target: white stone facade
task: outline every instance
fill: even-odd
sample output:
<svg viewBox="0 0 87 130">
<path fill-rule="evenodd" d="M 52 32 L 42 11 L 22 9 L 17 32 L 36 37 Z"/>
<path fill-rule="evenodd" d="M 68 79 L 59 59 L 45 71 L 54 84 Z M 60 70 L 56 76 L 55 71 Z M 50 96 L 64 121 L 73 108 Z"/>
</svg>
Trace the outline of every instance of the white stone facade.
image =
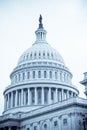
<svg viewBox="0 0 87 130">
<path fill-rule="evenodd" d="M 78 98 L 79 92 L 76 87 L 72 83 L 72 75 L 68 68 L 66 67 L 63 59 L 61 55 L 47 43 L 46 38 L 46 32 L 43 27 L 42 21 L 42 17 L 40 16 L 39 22 L 39 27 L 36 31 L 36 40 L 32 47 L 26 50 L 19 59 L 17 66 L 13 71 L 10 76 L 11 80 L 11 85 L 7 86 L 4 92 L 4 110 L 3 114 L 0 118 L 0 130 L 5 130 L 3 129 L 10 130 L 18 129 L 23 130 L 68 130 L 66 129 L 73 130 L 83 130 L 85 129 L 87 125 L 83 123 L 83 118 L 86 118 L 87 110 L 87 100 Z"/>
</svg>

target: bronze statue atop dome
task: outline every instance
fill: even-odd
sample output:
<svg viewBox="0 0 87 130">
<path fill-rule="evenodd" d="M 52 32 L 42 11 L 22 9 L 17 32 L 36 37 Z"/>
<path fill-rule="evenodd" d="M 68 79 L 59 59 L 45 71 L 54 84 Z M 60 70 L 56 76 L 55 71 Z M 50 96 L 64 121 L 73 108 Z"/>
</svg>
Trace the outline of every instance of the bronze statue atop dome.
<svg viewBox="0 0 87 130">
<path fill-rule="evenodd" d="M 42 23 L 42 15 L 40 13 L 39 21 L 41 25 Z"/>
<path fill-rule="evenodd" d="M 39 28 L 43 28 L 42 19 L 42 15 L 40 13 L 39 22 Z"/>
</svg>

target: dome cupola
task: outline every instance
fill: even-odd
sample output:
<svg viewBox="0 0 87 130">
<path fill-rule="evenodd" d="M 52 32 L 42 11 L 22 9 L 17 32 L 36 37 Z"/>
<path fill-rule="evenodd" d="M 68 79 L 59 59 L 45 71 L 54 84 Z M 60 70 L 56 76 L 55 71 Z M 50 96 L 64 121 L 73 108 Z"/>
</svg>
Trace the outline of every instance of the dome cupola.
<svg viewBox="0 0 87 130">
<path fill-rule="evenodd" d="M 36 35 L 36 40 L 35 44 L 40 43 L 47 43 L 46 40 L 46 32 L 47 34 L 46 30 L 44 30 L 42 22 L 42 16 L 40 14 L 39 21 L 39 28 L 35 31 Z"/>
</svg>

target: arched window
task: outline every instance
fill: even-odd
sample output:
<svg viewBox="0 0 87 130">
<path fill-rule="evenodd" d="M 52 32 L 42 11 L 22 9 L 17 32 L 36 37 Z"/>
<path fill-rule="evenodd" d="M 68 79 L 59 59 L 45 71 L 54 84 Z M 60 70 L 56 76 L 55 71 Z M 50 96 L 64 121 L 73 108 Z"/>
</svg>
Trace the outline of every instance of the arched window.
<svg viewBox="0 0 87 130">
<path fill-rule="evenodd" d="M 47 78 L 47 74 L 45 70 L 44 73 L 44 78 Z"/>
<path fill-rule="evenodd" d="M 32 52 L 30 55 L 30 59 L 32 59 Z"/>
<path fill-rule="evenodd" d="M 27 72 L 27 79 L 31 78 L 30 77 L 30 72 Z"/>
<path fill-rule="evenodd" d="M 34 126 L 34 130 L 37 130 L 37 126 Z"/>
<path fill-rule="evenodd" d="M 36 60 L 36 53 L 35 51 L 34 57 Z"/>
<path fill-rule="evenodd" d="M 52 71 L 49 72 L 49 76 L 52 80 Z"/>
<path fill-rule="evenodd" d="M 57 127 L 58 125 L 58 121 L 54 121 L 54 127 Z"/>
<path fill-rule="evenodd" d="M 45 58 L 45 52 L 43 52 L 43 58 Z"/>
<path fill-rule="evenodd" d="M 49 53 L 47 53 L 47 58 L 49 58 Z"/>
<path fill-rule="evenodd" d="M 47 124 L 44 124 L 44 130 L 47 130 Z"/>
<path fill-rule="evenodd" d="M 63 119 L 63 125 L 67 125 L 67 119 Z"/>
<path fill-rule="evenodd" d="M 55 79 L 57 79 L 58 78 L 57 73 L 56 71 L 55 73 Z"/>
<path fill-rule="evenodd" d="M 38 71 L 38 78 L 41 78 L 41 71 Z"/>
<path fill-rule="evenodd" d="M 41 58 L 41 53 L 39 51 L 39 58 Z"/>
<path fill-rule="evenodd" d="M 35 71 L 33 71 L 33 78 L 35 78 Z"/>
</svg>

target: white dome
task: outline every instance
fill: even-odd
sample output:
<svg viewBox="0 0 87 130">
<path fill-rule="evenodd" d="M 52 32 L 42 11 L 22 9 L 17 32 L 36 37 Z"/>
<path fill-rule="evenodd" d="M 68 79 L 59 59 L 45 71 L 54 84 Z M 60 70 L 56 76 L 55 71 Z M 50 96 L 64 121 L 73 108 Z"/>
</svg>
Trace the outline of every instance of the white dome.
<svg viewBox="0 0 87 130">
<path fill-rule="evenodd" d="M 32 62 L 36 60 L 38 61 L 38 60 L 42 61 L 40 60 L 44 61 L 43 60 L 51 61 L 51 60 L 58 63 L 59 64 L 64 65 L 64 62 L 62 56 L 53 48 L 48 44 L 46 43 L 40 43 L 42 44 L 38 43 L 40 44 L 33 44 L 31 48 L 27 49 L 21 56 L 19 59 L 18 64 L 19 65 L 27 63 Z"/>
<path fill-rule="evenodd" d="M 46 38 L 46 33 L 48 33 L 44 30 L 43 25 L 40 20 L 39 28 L 36 31 L 36 40 L 32 47 L 28 49 L 23 53 L 19 59 L 17 66 L 15 67 L 10 76 L 11 80 L 11 84 L 5 89 L 4 94 L 4 95 L 6 98 L 7 103 L 5 105 L 5 109 L 4 113 L 7 114 L 10 112 L 10 113 L 23 112 L 30 111 L 46 105 L 49 104 L 55 103 L 78 95 L 78 91 L 76 87 L 72 84 L 72 75 L 68 68 L 65 66 L 64 61 L 61 55 L 53 48 L 47 43 Z"/>
</svg>

